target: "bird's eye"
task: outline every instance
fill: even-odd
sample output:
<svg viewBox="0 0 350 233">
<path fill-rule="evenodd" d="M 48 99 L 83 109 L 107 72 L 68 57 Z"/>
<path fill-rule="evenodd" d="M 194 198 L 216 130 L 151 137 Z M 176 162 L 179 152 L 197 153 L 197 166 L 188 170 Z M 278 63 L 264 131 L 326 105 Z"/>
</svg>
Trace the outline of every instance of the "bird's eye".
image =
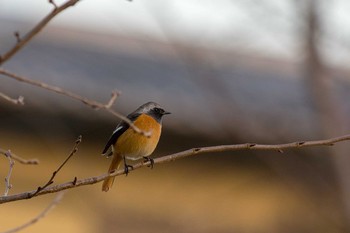
<svg viewBox="0 0 350 233">
<path fill-rule="evenodd" d="M 154 108 L 154 111 L 157 113 L 161 113 L 161 109 L 159 108 Z"/>
</svg>

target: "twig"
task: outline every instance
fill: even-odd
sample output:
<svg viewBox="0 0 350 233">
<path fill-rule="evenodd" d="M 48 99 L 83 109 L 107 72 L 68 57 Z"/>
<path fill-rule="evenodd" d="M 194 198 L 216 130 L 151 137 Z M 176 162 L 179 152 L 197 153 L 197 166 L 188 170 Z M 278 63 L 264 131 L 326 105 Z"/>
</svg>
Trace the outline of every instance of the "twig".
<svg viewBox="0 0 350 233">
<path fill-rule="evenodd" d="M 0 68 L 0 74 L 11 78 L 16 80 L 20 82 L 22 82 L 54 92 L 71 98 L 80 101 L 89 106 L 95 109 L 107 108 L 107 107 L 112 105 L 116 99 L 116 97 L 120 94 L 116 91 L 114 91 L 113 90 L 111 99 L 109 100 L 107 104 L 103 104 L 83 97 L 74 93 L 67 91 L 66 91 L 59 87 L 47 84 L 43 82 L 33 80 L 29 78 L 12 73 L 4 69 Z"/>
<path fill-rule="evenodd" d="M 11 155 L 12 159 L 22 164 L 29 165 L 35 165 L 39 164 L 39 160 L 37 159 L 25 159 L 17 155 L 12 152 L 11 151 Z M 0 154 L 4 154 L 4 156 L 7 151 L 3 149 L 0 148 Z"/>
<path fill-rule="evenodd" d="M 110 101 L 109 99 L 108 103 L 103 106 L 103 108 L 108 109 L 110 109 L 115 102 L 117 98 L 120 94 L 121 93 L 116 90 L 114 90 L 113 92 L 112 90 Z"/>
<path fill-rule="evenodd" d="M 22 225 L 4 232 L 2 233 L 14 233 L 24 229 L 34 224 L 47 215 L 61 200 L 62 200 L 64 192 L 59 192 L 50 204 L 38 215 L 34 218 L 32 219 L 28 222 Z"/>
<path fill-rule="evenodd" d="M 17 31 L 15 32 L 14 33 L 15 38 L 16 36 L 17 43 L 20 43 L 21 40 L 20 35 L 18 31 Z"/>
<path fill-rule="evenodd" d="M 55 10 L 59 9 L 58 8 L 57 4 L 52 0 L 48 0 L 49 3 L 53 5 Z"/>
<path fill-rule="evenodd" d="M 75 144 L 72 150 L 68 156 L 64 161 L 53 173 L 51 177 L 48 181 L 47 183 L 42 186 L 39 186 L 36 191 L 28 198 L 31 198 L 36 195 L 40 192 L 46 188 L 54 182 L 54 179 L 58 173 L 62 168 L 68 161 L 78 150 L 78 146 L 81 142 L 82 140 L 82 136 L 80 135 L 75 142 Z"/>
<path fill-rule="evenodd" d="M 0 56 L 0 65 L 1 65 L 9 59 L 28 43 L 31 39 L 41 31 L 54 17 L 66 9 L 70 7 L 75 5 L 79 0 L 68 0 L 67 2 L 58 7 L 57 6 L 44 18 L 30 31 L 22 37 L 20 39 L 18 33 L 18 38 L 16 35 L 17 41 L 17 43 L 7 52 L 4 55 Z M 54 4 L 53 3 L 52 0 L 50 3 Z"/>
<path fill-rule="evenodd" d="M 271 150 L 275 151 L 280 152 L 284 149 L 291 149 L 293 148 L 298 149 L 306 147 L 327 146 L 331 146 L 339 142 L 346 141 L 350 140 L 350 134 L 342 136 L 328 139 L 324 140 L 312 141 L 304 141 L 282 144 L 271 145 L 267 145 L 251 143 L 240 144 L 234 145 L 226 145 L 207 147 L 189 149 L 184 151 L 154 159 L 154 164 L 164 163 L 187 157 L 205 153 L 220 152 L 230 151 L 247 150 Z M 58 192 L 66 189 L 75 188 L 80 186 L 91 185 L 102 181 L 108 177 L 113 176 L 118 176 L 126 173 L 123 168 L 110 174 L 105 174 L 101 175 L 78 180 L 74 179 L 74 183 L 72 181 L 57 185 L 45 189 L 36 194 L 38 195 L 36 196 L 52 193 Z M 36 190 L 32 191 L 26 192 L 4 197 L 0 197 L 0 204 L 15 201 L 27 199 L 31 197 Z M 134 170 L 138 169 L 142 167 L 149 166 L 151 162 L 142 162 L 133 166 Z"/>
<path fill-rule="evenodd" d="M 5 191 L 3 196 L 7 196 L 9 192 L 9 191 L 12 187 L 12 184 L 10 183 L 10 179 L 14 165 L 14 162 L 12 158 L 10 150 L 9 150 L 4 153 L 5 157 L 9 160 L 9 170 L 8 174 L 5 178 Z"/>
<path fill-rule="evenodd" d="M 41 88 L 66 96 L 79 101 L 95 109 L 103 109 L 120 119 L 128 123 L 131 128 L 136 132 L 148 137 L 151 135 L 151 132 L 146 132 L 141 130 L 135 126 L 131 120 L 119 113 L 111 109 L 112 106 L 120 94 L 121 93 L 115 90 L 112 92 L 110 100 L 105 104 L 92 100 L 90 100 L 72 92 L 67 91 L 59 87 L 51 85 L 38 81 L 33 80 L 29 78 L 15 74 L 4 69 L 0 68 L 0 74 L 5 75 L 3 76 L 9 77 L 18 81 L 22 82 Z"/>
<path fill-rule="evenodd" d="M 24 103 L 24 98 L 21 96 L 20 96 L 16 99 L 14 99 L 8 96 L 3 93 L 0 92 L 0 97 L 14 104 L 16 104 L 23 105 Z"/>
</svg>

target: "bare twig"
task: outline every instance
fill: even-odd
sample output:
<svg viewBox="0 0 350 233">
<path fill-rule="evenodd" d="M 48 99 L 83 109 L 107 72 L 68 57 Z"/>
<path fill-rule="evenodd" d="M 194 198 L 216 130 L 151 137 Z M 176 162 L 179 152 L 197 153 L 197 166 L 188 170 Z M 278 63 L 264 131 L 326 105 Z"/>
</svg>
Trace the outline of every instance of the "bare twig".
<svg viewBox="0 0 350 233">
<path fill-rule="evenodd" d="M 115 90 L 113 91 L 112 91 L 110 100 L 109 100 L 107 104 L 105 104 L 103 108 L 108 109 L 110 109 L 115 102 L 117 98 L 120 94 L 121 93 L 116 90 Z"/>
<path fill-rule="evenodd" d="M 291 149 L 293 148 L 298 149 L 306 147 L 327 146 L 331 146 L 339 142 L 346 141 L 350 140 L 350 134 L 342 136 L 328 139 L 324 140 L 312 141 L 302 141 L 290 143 L 273 145 L 266 145 L 251 143 L 240 144 L 234 145 L 224 145 L 208 147 L 196 148 L 191 149 L 154 159 L 154 163 L 157 164 L 169 162 L 179 159 L 187 157 L 205 153 L 220 152 L 230 151 L 247 150 L 270 150 L 280 152 L 284 149 Z M 71 181 L 61 184 L 50 187 L 40 191 L 36 196 L 52 193 L 58 192 L 67 189 L 75 188 L 80 186 L 91 185 L 102 181 L 108 177 L 113 176 L 117 176 L 125 174 L 124 168 L 109 174 L 105 174 L 101 175 L 78 180 L 75 178 L 73 182 Z M 15 201 L 27 199 L 32 197 L 36 190 L 32 191 L 26 192 L 4 197 L 0 197 L 0 204 Z M 151 162 L 142 162 L 133 166 L 134 170 L 138 169 L 142 167 L 149 166 Z"/>
<path fill-rule="evenodd" d="M 6 185 L 5 189 L 4 196 L 7 196 L 9 192 L 9 191 L 12 187 L 12 184 L 10 183 L 10 179 L 14 165 L 14 162 L 12 158 L 10 150 L 9 150 L 4 153 L 5 157 L 9 160 L 9 170 L 8 174 L 5 178 L 5 187 Z"/>
<path fill-rule="evenodd" d="M 48 0 L 49 3 L 53 5 L 55 10 L 59 9 L 58 8 L 57 4 L 52 0 Z"/>
<path fill-rule="evenodd" d="M 112 106 L 120 94 L 121 93 L 115 90 L 112 92 L 110 100 L 105 104 L 92 100 L 83 97 L 79 95 L 72 92 L 67 91 L 59 87 L 44 83 L 45 82 L 36 81 L 26 77 L 15 74 L 4 69 L 0 68 L 0 74 L 5 75 L 3 76 L 9 77 L 18 81 L 22 82 L 41 88 L 57 93 L 76 100 L 80 101 L 90 107 L 97 109 L 104 109 L 113 115 L 129 124 L 130 127 L 136 132 L 148 137 L 151 135 L 151 132 L 146 132 L 141 130 L 135 126 L 131 120 L 119 113 L 111 109 Z"/>
<path fill-rule="evenodd" d="M 34 192 L 30 198 L 38 194 L 38 193 L 46 188 L 54 182 L 54 179 L 58 173 L 62 168 L 68 161 L 78 150 L 78 146 L 81 142 L 82 140 L 82 136 L 80 135 L 75 142 L 75 144 L 72 150 L 68 156 L 64 161 L 53 173 L 51 177 L 48 181 L 47 183 L 42 186 L 39 186 L 36 191 L 37 192 Z"/>
<path fill-rule="evenodd" d="M 11 78 L 17 80 L 17 81 L 22 82 L 54 92 L 71 98 L 80 101 L 89 106 L 95 109 L 106 108 L 112 105 L 116 99 L 116 97 L 120 94 L 116 91 L 113 91 L 112 95 L 111 100 L 109 100 L 107 104 L 103 104 L 92 100 L 90 100 L 81 96 L 71 92 L 63 90 L 62 88 L 31 79 L 23 76 L 21 76 L 0 68 L 0 74 Z"/>
<path fill-rule="evenodd" d="M 12 152 L 11 151 L 11 155 L 12 159 L 22 164 L 31 165 L 35 165 L 39 164 L 39 160 L 37 159 L 25 159 L 17 155 Z M 8 151 L 0 148 L 0 154 L 4 154 L 5 156 L 5 153 Z"/>
<path fill-rule="evenodd" d="M 9 59 L 28 43 L 31 39 L 41 31 L 54 17 L 66 9 L 70 7 L 75 5 L 80 0 L 69 0 L 63 4 L 59 7 L 54 4 L 53 1 L 48 1 L 51 3 L 56 7 L 44 18 L 30 31 L 22 37 L 20 39 L 18 33 L 18 38 L 16 35 L 17 41 L 17 43 L 7 52 L 4 55 L 0 56 L 0 65 L 1 65 Z"/>
<path fill-rule="evenodd" d="M 44 217 L 60 202 L 63 197 L 64 192 L 59 192 L 50 204 L 38 215 L 36 217 L 32 219 L 28 222 L 22 225 L 4 232 L 2 233 L 14 233 L 24 229 L 34 224 Z"/>
<path fill-rule="evenodd" d="M 20 35 L 18 31 L 17 31 L 15 32 L 14 33 L 15 38 L 16 36 L 17 43 L 20 43 L 21 40 Z"/>
<path fill-rule="evenodd" d="M 20 96 L 16 99 L 14 99 L 8 96 L 3 93 L 0 92 L 0 97 L 14 104 L 18 104 L 23 105 L 24 103 L 24 98 L 21 96 Z"/>
</svg>

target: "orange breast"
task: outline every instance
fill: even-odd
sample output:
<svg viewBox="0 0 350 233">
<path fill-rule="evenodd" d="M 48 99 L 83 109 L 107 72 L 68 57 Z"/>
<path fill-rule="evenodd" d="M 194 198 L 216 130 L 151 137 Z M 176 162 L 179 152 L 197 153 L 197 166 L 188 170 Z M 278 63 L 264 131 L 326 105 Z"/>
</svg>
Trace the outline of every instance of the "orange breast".
<svg viewBox="0 0 350 233">
<path fill-rule="evenodd" d="M 161 125 L 155 120 L 151 117 L 145 114 L 140 115 L 135 122 L 134 121 L 135 126 L 142 130 L 147 132 L 151 132 L 151 136 L 147 137 L 141 134 L 137 133 L 132 129 L 130 128 L 123 133 L 118 139 L 115 145 L 116 154 L 117 153 L 130 159 L 138 159 L 144 156 L 149 156 L 155 149 L 158 143 L 160 137 L 161 131 Z"/>
</svg>

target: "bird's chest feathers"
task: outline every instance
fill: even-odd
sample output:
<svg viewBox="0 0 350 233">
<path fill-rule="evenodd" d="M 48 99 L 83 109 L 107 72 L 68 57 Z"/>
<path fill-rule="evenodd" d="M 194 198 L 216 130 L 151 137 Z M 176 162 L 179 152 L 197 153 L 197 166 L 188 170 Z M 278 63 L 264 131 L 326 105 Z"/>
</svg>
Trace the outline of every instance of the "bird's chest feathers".
<svg viewBox="0 0 350 233">
<path fill-rule="evenodd" d="M 143 131 L 152 133 L 150 137 L 147 137 L 141 134 L 137 133 L 131 128 L 125 131 L 118 139 L 115 146 L 116 152 L 130 159 L 138 159 L 144 156 L 149 156 L 155 149 L 158 143 L 160 137 L 161 131 L 161 125 L 155 120 L 151 117 L 143 114 L 134 121 L 134 125 Z"/>
</svg>

